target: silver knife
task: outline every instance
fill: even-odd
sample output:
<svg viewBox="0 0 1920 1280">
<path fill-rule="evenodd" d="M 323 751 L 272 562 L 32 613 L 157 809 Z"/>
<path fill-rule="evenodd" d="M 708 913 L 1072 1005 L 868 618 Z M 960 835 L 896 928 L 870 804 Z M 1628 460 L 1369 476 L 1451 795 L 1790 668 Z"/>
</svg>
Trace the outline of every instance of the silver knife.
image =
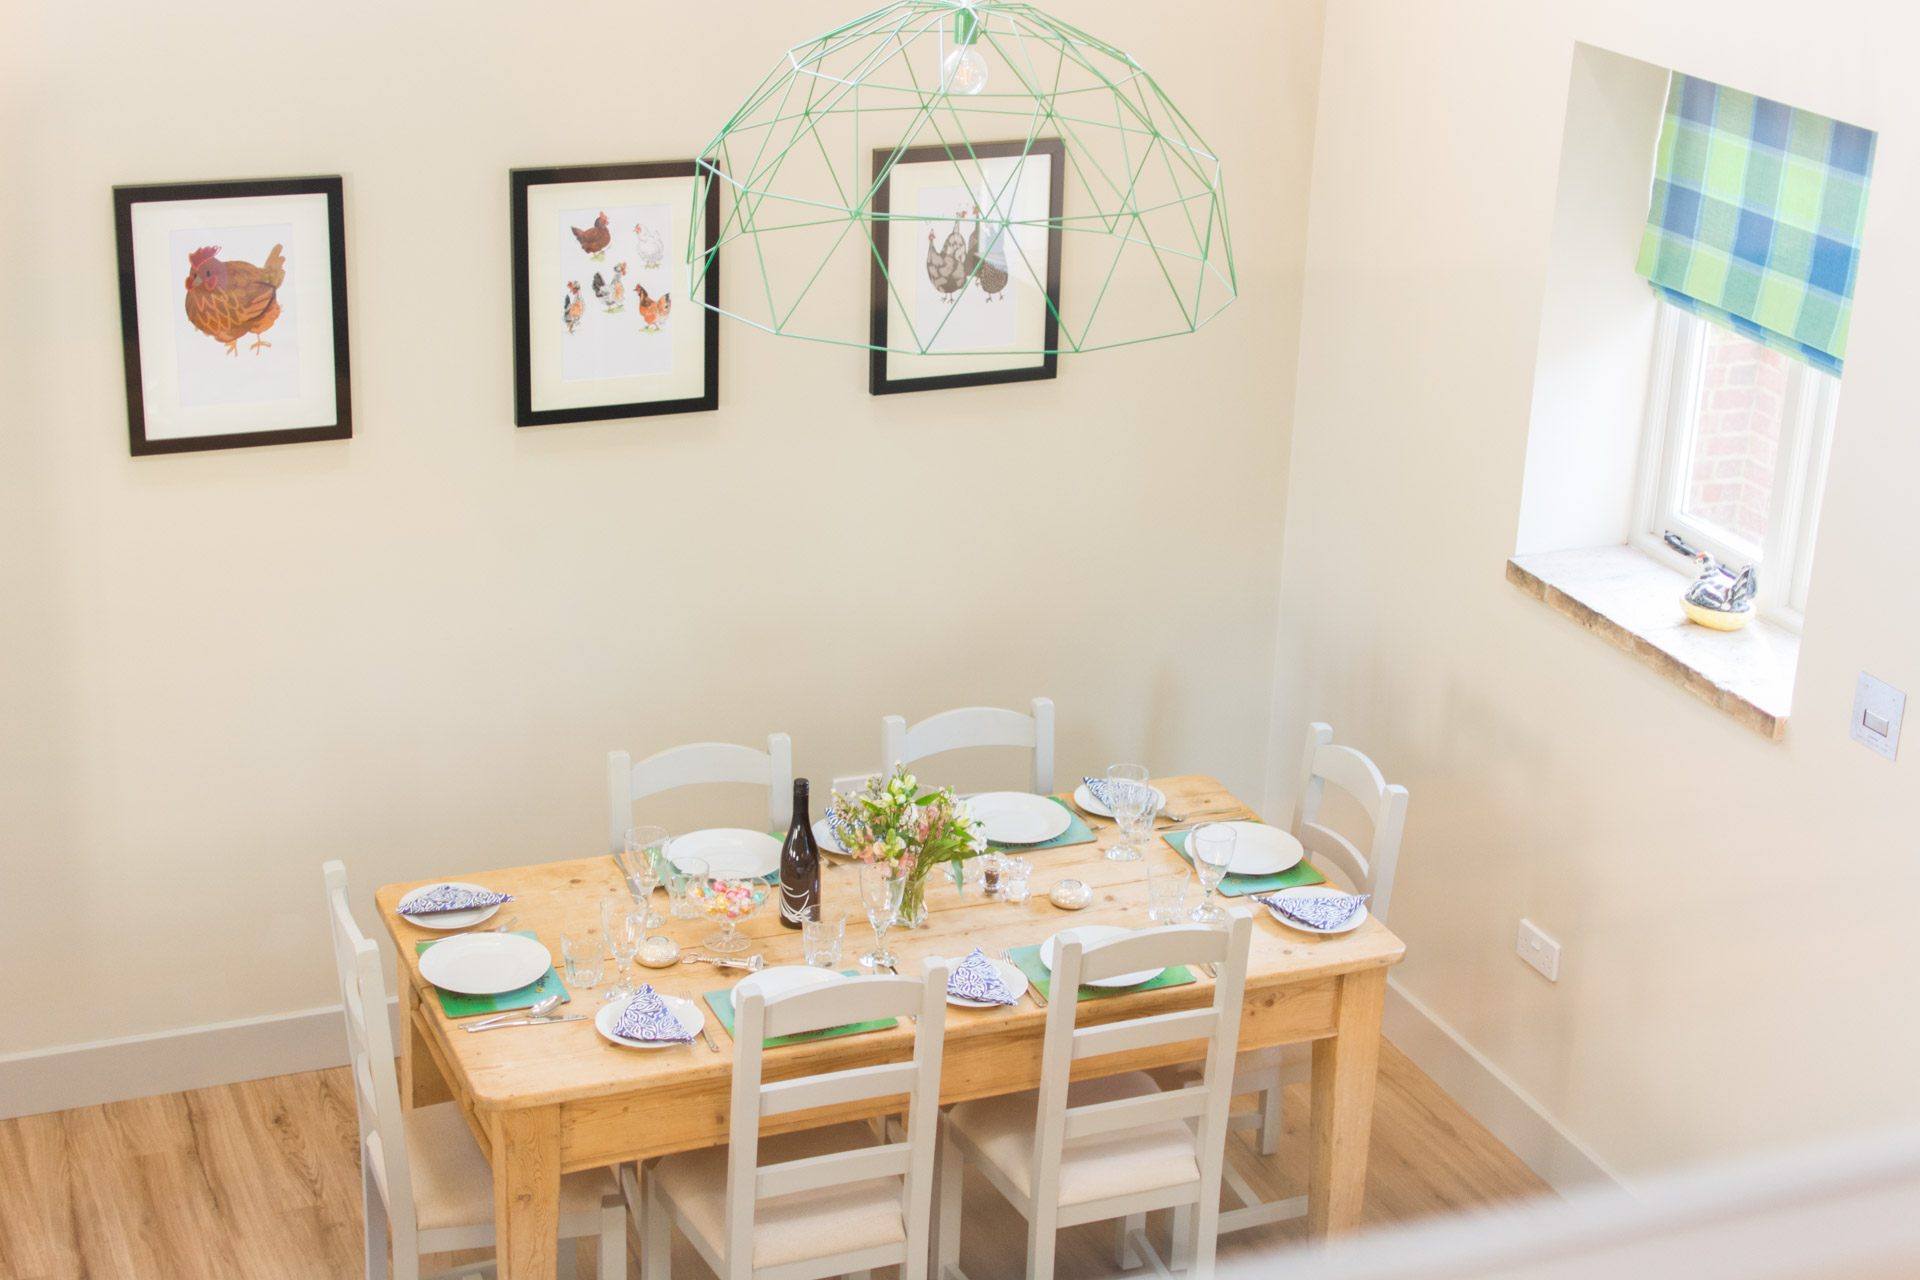
<svg viewBox="0 0 1920 1280">
<path fill-rule="evenodd" d="M 539 1025 L 588 1019 L 588 1015 L 569 1015 L 561 1017 L 532 1019 L 521 1019 L 505 1022 L 497 1022 L 479 1026 L 467 1026 L 462 1029 L 470 1032 L 496 1029 L 524 1025 Z"/>
</svg>

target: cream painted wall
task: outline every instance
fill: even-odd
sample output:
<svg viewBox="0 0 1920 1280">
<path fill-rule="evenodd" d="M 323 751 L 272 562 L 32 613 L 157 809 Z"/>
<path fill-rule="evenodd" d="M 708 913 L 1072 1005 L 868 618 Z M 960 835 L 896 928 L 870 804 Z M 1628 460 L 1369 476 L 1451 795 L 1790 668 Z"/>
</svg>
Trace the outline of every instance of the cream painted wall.
<svg viewBox="0 0 1920 1280">
<path fill-rule="evenodd" d="M 1914 837 L 1920 749 L 1892 764 L 1847 740 L 1853 678 L 1859 668 L 1920 691 L 1920 599 L 1905 587 L 1920 548 L 1911 495 L 1920 460 L 1907 372 L 1920 334 L 1919 99 L 1911 88 L 1919 15 L 1910 5 L 1772 0 L 1458 0 L 1441 6 L 1342 0 L 1328 12 L 1316 141 L 1269 780 L 1273 800 L 1290 793 L 1303 721 L 1324 718 L 1412 792 L 1393 922 L 1410 947 L 1398 979 L 1607 1163 L 1629 1175 L 1915 1119 L 1919 1037 L 1910 967 L 1920 873 Z M 1881 131 L 1853 333 L 1791 725 L 1785 742 L 1766 742 L 1519 593 L 1501 575 L 1515 537 L 1570 70 L 1577 40 L 1772 96 Z M 1551 986 L 1514 957 L 1516 922 L 1527 915 L 1564 945 L 1562 980 Z"/>
<path fill-rule="evenodd" d="M 816 779 L 876 765 L 879 716 L 1054 697 L 1062 777 L 1124 757 L 1253 789 L 1263 775 L 1321 8 L 1317 0 L 1235 7 L 1233 41 L 1215 40 L 1145 0 L 1059 0 L 1056 12 L 1137 53 L 1227 162 L 1243 299 L 1199 336 L 1066 360 L 1054 383 L 870 399 L 863 355 L 725 328 L 720 413 L 521 431 L 512 428 L 506 201 L 508 167 L 692 156 L 787 47 L 861 11 L 841 2 L 542 9 L 500 2 L 232 8 L 116 1 L 84 11 L 10 3 L 0 48 L 5 147 L 0 553 L 0 963 L 72 994 L 0 1025 L 0 1053 L 319 1006 L 336 1000 L 323 929 L 318 864 L 343 856 L 362 904 L 388 881 L 591 853 L 602 847 L 604 751 L 791 732 L 799 768 Z M 356 438 L 350 442 L 133 460 L 126 453 L 110 186 L 307 172 L 345 174 Z M 746 819 L 758 801 L 735 795 L 702 807 Z M 836 283 L 859 315 L 865 275 Z"/>
</svg>

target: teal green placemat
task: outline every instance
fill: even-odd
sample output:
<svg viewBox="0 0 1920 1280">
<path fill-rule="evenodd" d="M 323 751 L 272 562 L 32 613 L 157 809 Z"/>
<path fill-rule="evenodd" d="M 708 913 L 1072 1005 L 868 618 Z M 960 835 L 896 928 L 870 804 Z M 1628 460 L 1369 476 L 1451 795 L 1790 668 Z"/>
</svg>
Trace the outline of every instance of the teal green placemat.
<svg viewBox="0 0 1920 1280">
<path fill-rule="evenodd" d="M 1115 988 L 1081 985 L 1077 999 L 1086 1000 L 1147 991 L 1177 985 L 1191 984 L 1196 979 L 1187 967 L 1175 965 L 1167 968 L 1156 978 L 1132 987 Z M 1051 998 L 1050 972 L 1039 957 L 1040 944 L 1014 948 L 1009 953 L 1010 959 L 1039 990 L 1043 997 Z"/>
<path fill-rule="evenodd" d="M 1283 888 L 1326 883 L 1326 878 L 1304 859 L 1284 872 L 1262 876 L 1228 874 L 1217 891 L 1222 897 L 1236 897 L 1269 892 Z M 1193 860 L 1186 850 L 1188 831 L 1164 833 L 1163 838 L 1191 865 Z"/>
<path fill-rule="evenodd" d="M 871 1021 L 771 1038 L 763 1040 L 763 1049 L 886 1029 L 897 1026 L 897 1019 L 890 1017 L 882 1020 Z M 704 998 L 725 1029 L 729 1037 L 733 1037 L 735 1013 L 732 1000 L 733 987 L 706 992 Z M 841 971 L 842 976 L 850 977 L 861 976 L 857 970 Z"/>
<path fill-rule="evenodd" d="M 1050 800 L 1067 810 L 1071 821 L 1066 831 L 1054 839 L 1039 844 L 1020 844 L 1012 845 L 992 842 L 991 847 L 996 850 L 1015 852 L 1020 854 L 1091 842 L 1096 839 L 1091 830 L 1072 809 L 1057 797 L 1048 796 Z"/>
<path fill-rule="evenodd" d="M 572 997 L 551 965 L 545 976 L 531 985 L 509 992 L 493 995 L 465 995 L 434 987 L 447 1017 L 454 1018 L 526 1008 L 548 995 L 559 992 L 563 1003 L 569 1003 Z M 422 953 L 444 939 L 436 939 L 416 943 L 416 953 Z M 515 935 L 537 940 L 537 932 L 532 930 L 515 930 Z"/>
</svg>

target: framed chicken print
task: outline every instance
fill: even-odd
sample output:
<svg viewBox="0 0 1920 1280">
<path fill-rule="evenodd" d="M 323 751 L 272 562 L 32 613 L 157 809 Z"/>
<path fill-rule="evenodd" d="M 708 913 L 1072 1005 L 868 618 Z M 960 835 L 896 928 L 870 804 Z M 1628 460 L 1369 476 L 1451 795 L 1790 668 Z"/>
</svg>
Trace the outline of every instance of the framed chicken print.
<svg viewBox="0 0 1920 1280">
<path fill-rule="evenodd" d="M 300 178 L 115 187 L 114 194 L 130 452 L 142 455 L 350 438 L 352 434 L 342 179 L 336 175 Z"/>
<path fill-rule="evenodd" d="M 690 239 L 698 252 L 719 235 L 719 201 L 707 201 L 703 227 L 690 226 L 696 180 L 694 161 L 512 170 L 510 177 L 515 323 L 515 423 L 521 427 L 717 409 L 719 346 L 719 273 L 716 261 L 702 283 L 704 307 L 688 295 Z"/>
<path fill-rule="evenodd" d="M 1065 154 L 1059 138 L 1042 138 L 956 147 L 940 145 L 874 151 L 875 178 L 869 391 L 874 395 L 1056 378 Z"/>
</svg>

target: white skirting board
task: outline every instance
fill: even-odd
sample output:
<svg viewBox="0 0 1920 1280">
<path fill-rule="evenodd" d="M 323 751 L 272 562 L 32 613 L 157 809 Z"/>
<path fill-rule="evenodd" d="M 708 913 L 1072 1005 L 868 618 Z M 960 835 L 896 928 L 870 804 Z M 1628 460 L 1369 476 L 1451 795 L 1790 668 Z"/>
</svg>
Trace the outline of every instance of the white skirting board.
<svg viewBox="0 0 1920 1280">
<path fill-rule="evenodd" d="M 341 1005 L 2 1056 L 0 1056 L 0 1120 L 344 1065 L 347 1040 Z M 398 1044 L 398 1002 L 389 999 L 389 1012 Z"/>
<path fill-rule="evenodd" d="M 1515 1082 L 1390 976 L 1384 1008 L 1384 1036 L 1559 1193 L 1623 1185 L 1625 1181 Z"/>
</svg>

